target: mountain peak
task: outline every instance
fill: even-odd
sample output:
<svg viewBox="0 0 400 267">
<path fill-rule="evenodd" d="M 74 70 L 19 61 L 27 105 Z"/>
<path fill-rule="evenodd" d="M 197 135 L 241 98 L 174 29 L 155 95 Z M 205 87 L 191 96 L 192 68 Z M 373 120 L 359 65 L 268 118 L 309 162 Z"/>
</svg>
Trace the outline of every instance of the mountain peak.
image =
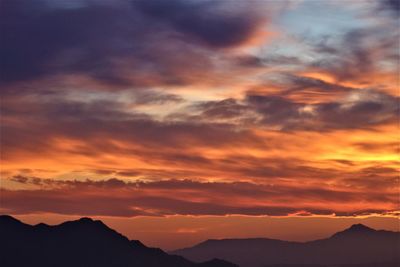
<svg viewBox="0 0 400 267">
<path fill-rule="evenodd" d="M 346 230 L 354 232 L 356 231 L 358 232 L 361 231 L 370 231 L 372 230 L 373 232 L 373 229 L 362 224 L 354 224 L 349 228 Z"/>
<path fill-rule="evenodd" d="M 123 239 L 127 239 L 121 235 L 121 234 L 110 228 L 100 220 L 94 220 L 90 218 L 86 217 L 84 217 L 77 220 L 69 221 L 67 221 L 59 225 L 55 226 L 57 228 L 66 228 L 71 229 L 76 233 L 80 231 L 80 232 L 85 234 L 86 235 L 90 235 L 90 233 L 96 232 L 97 234 L 101 233 L 109 235 L 110 234 L 116 234 L 113 236 L 118 237 L 123 237 Z"/>
<path fill-rule="evenodd" d="M 362 224 L 353 224 L 352 226 L 342 231 L 338 232 L 331 237 L 339 237 L 356 236 L 363 235 L 375 232 L 377 231 L 373 229 Z"/>
<path fill-rule="evenodd" d="M 77 220 L 79 222 L 86 223 L 90 223 L 94 222 L 94 220 L 88 217 L 83 217 Z"/>
<path fill-rule="evenodd" d="M 94 220 L 91 218 L 87 217 L 83 217 L 77 220 L 64 222 L 63 224 L 76 225 L 96 226 L 101 226 L 107 228 L 108 228 L 102 221 L 98 220 Z"/>
</svg>

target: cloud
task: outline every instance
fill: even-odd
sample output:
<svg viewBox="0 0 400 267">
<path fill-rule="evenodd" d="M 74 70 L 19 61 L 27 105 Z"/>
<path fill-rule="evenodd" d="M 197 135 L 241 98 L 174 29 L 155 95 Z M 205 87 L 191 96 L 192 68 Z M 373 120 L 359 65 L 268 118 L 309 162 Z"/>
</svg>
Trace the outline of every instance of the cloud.
<svg viewBox="0 0 400 267">
<path fill-rule="evenodd" d="M 49 7 L 44 1 L 3 1 L 2 6 L 5 16 L 2 16 L 1 31 L 3 38 L 0 49 L 2 59 L 1 68 L 3 74 L 1 77 L 3 82 L 8 82 L 33 79 L 38 77 L 66 72 L 77 72 L 81 71 L 96 76 L 105 80 L 110 79 L 114 82 L 123 81 L 111 73 L 111 59 L 116 51 L 112 49 L 106 53 L 107 46 L 113 47 L 113 36 L 115 37 L 118 14 L 116 9 L 97 6 L 89 7 L 85 6 L 69 9 Z M 96 52 L 105 54 L 102 58 L 96 56 Z M 103 39 L 107 34 L 111 39 Z M 111 20 L 106 22 L 105 18 L 111 18 Z M 94 29 L 98 28 L 98 34 Z"/>
<path fill-rule="evenodd" d="M 381 190 L 386 190 L 392 188 L 396 188 L 398 185 L 398 169 L 395 168 L 376 166 L 360 169 L 359 175 L 362 179 L 357 178 L 350 175 L 344 175 L 344 178 L 339 182 L 348 187 L 356 188 L 359 190 L 377 190 L 378 188 Z"/>
<path fill-rule="evenodd" d="M 395 123 L 399 111 L 398 98 L 380 91 L 369 89 L 358 89 L 332 84 L 316 79 L 295 77 L 291 79 L 292 87 L 276 94 L 249 91 L 244 100 L 228 99 L 220 101 L 209 101 L 200 103 L 193 106 L 196 111 L 200 111 L 194 118 L 203 121 L 218 121 L 223 120 L 235 123 L 241 127 L 263 127 L 269 129 L 288 131 L 306 130 L 323 132 L 344 129 L 373 129 L 374 126 Z M 313 103 L 301 102 L 309 94 L 324 94 L 341 95 L 338 99 L 319 97 L 320 102 Z M 191 115 L 185 115 L 183 119 L 190 119 Z M 295 95 L 292 100 L 291 94 Z"/>
<path fill-rule="evenodd" d="M 284 130 L 299 130 L 328 131 L 338 129 L 367 129 L 377 125 L 388 123 L 395 123 L 399 111 L 398 102 L 398 98 L 379 91 L 363 90 L 353 91 L 341 100 L 332 102 L 325 102 L 313 104 L 307 104 L 295 102 L 279 96 L 248 95 L 246 101 L 263 116 L 261 123 L 266 125 L 274 126 Z"/>
<path fill-rule="evenodd" d="M 398 19 L 400 14 L 400 1 L 396 0 L 381 0 L 380 3 L 380 10 L 386 10 L 393 13 L 392 14 L 393 16 Z"/>
<path fill-rule="evenodd" d="M 200 111 L 199 117 L 208 118 L 209 120 L 220 119 L 224 120 L 234 118 L 236 119 L 247 114 L 245 112 L 249 111 L 247 106 L 241 103 L 238 100 L 231 98 L 228 99 L 226 99 L 219 101 L 207 101 L 194 104 L 193 108 L 197 111 Z"/>
<path fill-rule="evenodd" d="M 248 3 L 244 1 L 238 1 L 232 5 L 228 5 L 224 2 L 202 1 L 190 1 L 176 0 L 165 2 L 141 1 L 132 1 L 135 7 L 155 19 L 170 25 L 179 32 L 209 46 L 219 48 L 230 47 L 239 45 L 251 38 L 266 20 L 266 9 L 260 10 L 263 6 L 256 2 Z"/>
<path fill-rule="evenodd" d="M 50 101 L 39 101 L 35 98 L 29 98 L 24 101 L 11 99 L 2 102 L 2 147 L 4 151 L 1 159 L 7 159 L 20 152 L 29 153 L 36 153 L 39 149 L 43 152 L 58 153 L 58 140 L 66 140 L 75 141 L 79 143 L 75 148 L 71 145 L 69 152 L 76 155 L 80 154 L 90 156 L 98 155 L 104 153 L 115 153 L 145 155 L 155 150 L 162 154 L 162 148 L 174 150 L 170 153 L 177 160 L 186 161 L 194 158 L 174 151 L 178 149 L 196 147 L 221 147 L 234 145 L 241 146 L 247 146 L 253 144 L 262 144 L 262 142 L 249 131 L 245 129 L 238 131 L 228 123 L 206 123 L 191 121 L 163 121 L 157 120 L 145 114 L 137 112 L 131 108 L 131 103 L 127 104 L 123 102 L 106 100 L 96 100 L 88 102 L 55 98 Z M 158 95 L 154 98 L 144 100 L 142 94 L 139 98 L 139 104 L 157 101 L 171 101 L 169 95 L 165 96 Z M 116 145 L 117 141 L 125 146 Z"/>
<path fill-rule="evenodd" d="M 311 87 L 326 87 L 317 90 L 344 91 L 342 99 L 310 104 L 297 101 L 279 95 L 272 95 L 249 92 L 245 99 L 237 99 L 231 98 L 220 101 L 210 101 L 196 102 L 184 108 L 185 114 L 178 116 L 167 116 L 162 120 L 138 111 L 137 106 L 165 103 L 182 103 L 182 99 L 171 94 L 162 94 L 156 91 L 147 90 L 142 93 L 132 95 L 131 100 L 125 102 L 116 97 L 106 101 L 101 98 L 79 100 L 79 93 L 75 99 L 71 99 L 64 95 L 16 97 L 3 98 L 1 107 L 2 115 L 2 160 L 10 160 L 25 157 L 29 158 L 38 153 L 52 157 L 60 153 L 64 155 L 94 157 L 108 154 L 140 158 L 147 162 L 149 157 L 154 162 L 184 166 L 203 166 L 205 168 L 233 170 L 246 176 L 246 171 L 240 170 L 240 158 L 230 154 L 230 160 L 236 162 L 236 169 L 219 160 L 228 156 L 222 153 L 220 158 L 208 155 L 205 151 L 212 149 L 229 152 L 231 147 L 269 150 L 272 142 L 259 135 L 257 131 L 279 130 L 288 132 L 303 131 L 331 132 L 338 130 L 361 129 L 372 130 L 377 126 L 396 123 L 398 111 L 398 98 L 376 90 L 354 89 L 332 85 L 324 82 L 306 79 L 296 84 L 298 91 L 307 90 Z M 247 169 L 247 173 L 256 176 L 269 173 L 282 173 L 266 165 L 263 169 L 249 163 L 252 167 Z M 63 141 L 71 145 L 62 145 Z M 292 169 L 286 165 L 287 170 Z"/>
<path fill-rule="evenodd" d="M 142 90 L 135 92 L 134 99 L 133 103 L 139 105 L 153 104 L 160 105 L 168 103 L 179 103 L 185 101 L 179 95 L 152 90 L 146 89 L 148 90 Z"/>
<path fill-rule="evenodd" d="M 284 90 L 279 94 L 282 96 L 289 95 L 293 93 L 297 93 L 301 92 L 311 94 L 318 94 L 319 99 L 323 100 L 321 96 L 324 94 L 328 94 L 338 96 L 344 93 L 349 93 L 357 89 L 350 87 L 328 82 L 320 79 L 312 78 L 304 76 L 286 75 L 285 79 L 286 79 L 288 88 L 290 89 Z"/>
<path fill-rule="evenodd" d="M 285 65 L 290 66 L 294 66 L 304 64 L 300 58 L 293 56 L 287 56 L 278 54 L 273 53 L 275 54 L 261 55 L 245 55 L 239 56 L 235 58 L 236 62 L 239 66 L 246 67 L 260 68 L 271 67 L 275 67 Z"/>
<path fill-rule="evenodd" d="M 217 55 L 213 48 L 235 47 L 247 41 L 264 22 L 266 13 L 262 13 L 258 4 L 250 4 L 240 0 L 231 6 L 226 2 L 204 1 L 135 1 L 129 2 L 117 1 L 113 4 L 102 1 L 76 1 L 76 5 L 51 4 L 47 1 L 6 0 L 1 3 L 3 13 L 0 29 L 2 40 L 0 47 L 0 67 L 2 74 L 0 78 L 5 91 L 12 83 L 57 77 L 59 83 L 67 81 L 66 76 L 82 77 L 113 88 L 142 87 L 154 85 L 178 85 L 196 82 L 201 77 L 213 72 L 216 68 L 215 59 Z"/>
<path fill-rule="evenodd" d="M 397 142 L 358 142 L 360 143 L 355 143 L 354 146 L 364 151 L 369 152 L 389 151 L 391 151 L 395 153 L 399 153 L 400 151 L 399 143 Z"/>
<path fill-rule="evenodd" d="M 316 55 L 317 59 L 311 63 L 311 67 L 317 72 L 326 73 L 333 76 L 339 81 L 351 81 L 366 85 L 372 84 L 378 80 L 379 82 L 379 75 L 385 79 L 395 83 L 398 71 L 399 47 L 399 33 L 396 23 L 389 22 L 383 23 L 382 21 L 381 25 L 350 30 L 341 36 L 334 36 L 318 40 L 318 43 L 312 45 Z M 390 32 L 384 30 L 390 29 Z"/>
<path fill-rule="evenodd" d="M 145 215 L 151 216 L 180 215 L 227 215 L 231 214 L 284 216 L 301 211 L 306 211 L 312 214 L 326 215 L 336 213 L 351 216 L 371 211 L 383 212 L 396 206 L 396 193 L 389 193 L 385 194 L 342 189 L 301 186 L 292 186 L 259 184 L 244 182 L 223 183 L 213 182 L 197 182 L 189 180 L 169 180 L 149 182 L 126 182 L 114 178 L 114 179 L 96 181 L 92 180 L 56 180 L 42 179 L 39 184 L 43 187 L 31 190 L 14 190 L 2 189 L 2 210 L 17 214 L 25 214 L 47 212 L 65 214 L 116 216 L 122 216 L 127 217 Z M 349 202 L 358 203 L 364 202 L 363 206 L 359 204 L 351 208 L 347 207 Z M 15 181 L 25 183 L 20 177 L 16 177 Z M 26 178 L 30 183 L 35 181 L 31 178 Z M 25 204 L 21 206 L 23 200 Z M 381 209 L 386 206 L 386 210 Z"/>
</svg>

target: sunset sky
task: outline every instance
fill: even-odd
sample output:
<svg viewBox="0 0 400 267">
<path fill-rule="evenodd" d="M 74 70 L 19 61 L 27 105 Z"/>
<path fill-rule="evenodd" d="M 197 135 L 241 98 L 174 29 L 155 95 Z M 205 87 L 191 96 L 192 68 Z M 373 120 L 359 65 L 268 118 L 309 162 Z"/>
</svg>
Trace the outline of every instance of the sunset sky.
<svg viewBox="0 0 400 267">
<path fill-rule="evenodd" d="M 399 230 L 399 137 L 399 36 L 399 2 L 395 0 L 291 0 L 287 1 L 235 0 L 171 0 L 167 1 L 123 0 L 2 0 L 0 5 L 1 172 L 0 213 L 13 215 L 29 223 L 56 223 L 85 216 L 101 219 L 117 230 L 148 245 L 169 249 L 191 245 L 209 238 L 240 237 L 269 237 L 290 240 L 307 240 L 323 237 L 359 221 L 378 229 Z"/>
</svg>

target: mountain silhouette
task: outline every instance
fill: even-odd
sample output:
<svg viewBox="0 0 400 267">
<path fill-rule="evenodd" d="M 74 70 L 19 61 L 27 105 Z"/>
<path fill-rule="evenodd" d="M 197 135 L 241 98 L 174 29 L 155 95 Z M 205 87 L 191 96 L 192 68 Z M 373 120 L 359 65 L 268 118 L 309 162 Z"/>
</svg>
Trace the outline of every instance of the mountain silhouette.
<svg viewBox="0 0 400 267">
<path fill-rule="evenodd" d="M 208 240 L 193 247 L 170 252 L 176 255 L 180 255 L 194 261 L 204 261 L 215 257 L 229 261 L 244 267 L 340 267 L 396 267 L 400 266 L 400 233 L 382 230 L 378 231 L 361 224 L 356 224 L 345 230 L 337 233 L 328 238 L 307 242 L 293 242 L 262 238 L 244 239 L 234 239 Z"/>
<path fill-rule="evenodd" d="M 169 255 L 160 249 L 147 247 L 137 240 L 130 240 L 108 227 L 100 221 L 84 218 L 74 221 L 69 221 L 53 227 L 42 223 L 34 226 L 26 224 L 10 216 L 2 215 L 0 219 L 0 267 L 23 267 L 27 266 L 38 267 L 131 267 L 238 267 L 223 260 L 212 259 L 208 262 L 194 263 L 180 256 Z"/>
</svg>

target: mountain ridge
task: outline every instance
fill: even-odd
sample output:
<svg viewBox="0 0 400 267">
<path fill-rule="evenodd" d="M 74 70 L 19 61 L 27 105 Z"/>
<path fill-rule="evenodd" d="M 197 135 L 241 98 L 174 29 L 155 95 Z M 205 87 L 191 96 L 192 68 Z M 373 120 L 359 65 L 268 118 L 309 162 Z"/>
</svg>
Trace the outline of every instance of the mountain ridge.
<svg viewBox="0 0 400 267">
<path fill-rule="evenodd" d="M 72 266 L 99 267 L 219 267 L 238 267 L 226 261 L 214 259 L 200 263 L 194 263 L 180 256 L 167 254 L 161 249 L 147 247 L 138 240 L 130 240 L 121 234 L 107 226 L 101 221 L 84 217 L 78 220 L 65 222 L 53 226 L 41 223 L 34 225 L 26 224 L 8 215 L 0 215 L 0 266 L 9 267 L 31 266 L 52 267 L 68 267 Z"/>
<path fill-rule="evenodd" d="M 308 266 L 316 267 L 325 266 L 375 266 L 380 267 L 398 265 L 400 262 L 400 256 L 395 252 L 400 250 L 400 232 L 395 232 L 383 230 L 375 230 L 362 224 L 355 224 L 350 227 L 334 234 L 326 238 L 305 242 L 287 241 L 276 239 L 263 238 L 225 239 L 213 239 L 205 241 L 188 248 L 172 251 L 169 253 L 183 256 L 194 261 L 204 260 L 208 257 L 217 257 L 237 264 L 242 267 L 289 266 L 293 267 Z"/>
<path fill-rule="evenodd" d="M 326 238 L 305 242 L 288 241 L 268 238 L 216 239 L 206 240 L 194 246 L 174 251 L 169 254 L 158 248 L 151 248 L 146 246 L 138 240 L 130 240 L 101 221 L 85 217 L 72 221 L 66 221 L 57 225 L 48 225 L 44 223 L 29 225 L 9 215 L 0 215 L 0 249 L 3 253 L 0 259 L 0 265 L 7 267 L 27 266 L 24 261 L 34 262 L 32 266 L 41 266 L 45 267 L 56 266 L 60 267 L 73 266 L 120 267 L 124 266 L 143 267 L 275 267 L 397 267 L 400 260 L 400 256 L 394 252 L 400 248 L 400 233 L 383 230 L 375 230 L 362 224 L 355 224 Z M 202 250 L 204 255 L 194 253 L 193 250 Z M 362 245 L 361 250 L 357 247 Z"/>
</svg>

